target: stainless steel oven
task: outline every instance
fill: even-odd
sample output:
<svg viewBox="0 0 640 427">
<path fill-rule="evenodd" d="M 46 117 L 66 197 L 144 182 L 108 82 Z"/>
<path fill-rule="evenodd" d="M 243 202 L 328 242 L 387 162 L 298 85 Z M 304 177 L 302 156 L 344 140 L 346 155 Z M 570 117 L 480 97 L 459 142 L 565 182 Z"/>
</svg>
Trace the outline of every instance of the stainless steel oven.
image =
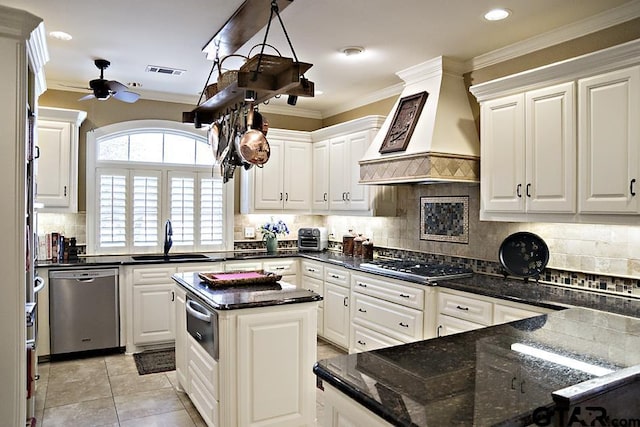
<svg viewBox="0 0 640 427">
<path fill-rule="evenodd" d="M 190 335 L 201 345 L 203 349 L 217 361 L 219 356 L 218 316 L 216 312 L 207 308 L 199 299 L 188 293 L 186 300 L 186 310 L 187 330 Z"/>
</svg>

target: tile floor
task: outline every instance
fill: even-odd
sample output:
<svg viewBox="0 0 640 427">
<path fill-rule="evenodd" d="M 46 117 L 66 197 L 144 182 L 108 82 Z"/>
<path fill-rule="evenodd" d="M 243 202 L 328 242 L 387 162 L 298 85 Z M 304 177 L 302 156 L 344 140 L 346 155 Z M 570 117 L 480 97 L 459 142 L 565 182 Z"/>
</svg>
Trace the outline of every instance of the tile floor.
<svg viewBox="0 0 640 427">
<path fill-rule="evenodd" d="M 203 421 L 185 393 L 176 389 L 177 383 L 175 371 L 139 376 L 132 355 L 119 354 L 66 361 L 39 364 L 40 378 L 37 383 L 36 406 L 36 414 L 38 425 L 44 427 L 71 426 L 94 427 L 101 426 L 118 427 L 181 427 L 206 426 Z M 318 340 L 317 356 L 318 360 L 345 353 L 327 342 Z M 317 425 L 322 425 L 323 407 L 322 392 L 317 389 Z"/>
</svg>

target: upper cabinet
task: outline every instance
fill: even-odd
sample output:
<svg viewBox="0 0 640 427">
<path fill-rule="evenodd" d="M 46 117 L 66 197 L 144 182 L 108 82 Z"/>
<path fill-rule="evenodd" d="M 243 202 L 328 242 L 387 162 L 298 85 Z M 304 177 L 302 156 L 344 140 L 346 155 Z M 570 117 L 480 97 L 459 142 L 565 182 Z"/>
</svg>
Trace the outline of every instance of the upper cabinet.
<svg viewBox="0 0 640 427">
<path fill-rule="evenodd" d="M 77 212 L 78 152 L 79 127 L 86 117 L 86 112 L 82 111 L 41 107 L 38 109 L 37 126 L 37 154 L 36 200 L 44 205 L 42 211 L 63 212 Z"/>
<path fill-rule="evenodd" d="M 312 161 L 312 146 L 309 133 L 301 132 L 271 129 L 269 133 L 270 159 L 263 167 L 254 167 L 247 171 L 243 169 L 241 175 L 241 213 L 293 212 L 302 213 L 311 211 L 312 170 L 310 166 Z"/>
<path fill-rule="evenodd" d="M 576 144 L 575 135 L 575 99 L 573 82 L 488 101 L 482 105 L 482 147 L 481 191 L 484 212 L 537 212 L 574 213 L 576 204 L 575 185 Z"/>
<path fill-rule="evenodd" d="M 391 216 L 395 215 L 395 188 L 390 186 L 375 186 L 359 184 L 360 170 L 359 161 L 363 156 L 380 127 L 384 118 L 380 116 L 368 116 L 363 118 L 325 128 L 312 132 L 313 146 L 313 185 L 312 204 L 314 213 L 323 214 L 346 214 Z"/>
<path fill-rule="evenodd" d="M 625 223 L 631 220 L 621 214 L 640 214 L 637 191 L 640 168 L 640 120 L 640 40 L 625 44 L 572 59 L 474 86 L 470 89 L 481 104 L 481 220 L 610 223 Z"/>
<path fill-rule="evenodd" d="M 578 80 L 579 101 L 579 126 L 578 130 L 580 150 L 579 182 L 581 183 L 579 206 L 581 213 L 638 213 L 639 207 L 637 192 L 638 186 L 640 162 L 639 154 L 640 134 L 640 66 L 636 66 Z"/>
</svg>

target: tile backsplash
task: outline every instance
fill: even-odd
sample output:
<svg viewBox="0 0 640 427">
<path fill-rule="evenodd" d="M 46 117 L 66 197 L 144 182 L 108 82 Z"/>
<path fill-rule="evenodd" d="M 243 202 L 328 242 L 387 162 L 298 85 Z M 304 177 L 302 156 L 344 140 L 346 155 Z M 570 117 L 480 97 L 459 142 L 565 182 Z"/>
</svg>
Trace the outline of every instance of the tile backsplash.
<svg viewBox="0 0 640 427">
<path fill-rule="evenodd" d="M 480 202 L 479 195 L 479 185 L 464 183 L 430 185 L 408 185 L 398 186 L 397 216 L 392 217 L 334 216 L 308 215 L 236 215 L 234 219 L 234 237 L 236 250 L 257 247 L 262 243 L 258 227 L 266 221 L 282 219 L 288 226 L 291 232 L 282 239 L 281 246 L 294 247 L 298 228 L 304 227 L 323 226 L 327 227 L 334 248 L 342 242 L 342 237 L 350 228 L 371 239 L 378 253 L 409 253 L 418 256 L 435 256 L 471 262 L 475 271 L 499 274 L 498 250 L 503 240 L 509 235 L 518 231 L 528 231 L 539 235 L 549 246 L 550 258 L 543 280 L 551 283 L 624 293 L 640 293 L 638 282 L 640 278 L 640 226 L 543 223 L 517 223 L 480 221 L 478 215 Z M 467 196 L 469 205 L 468 243 L 425 240 L 420 240 L 420 197 Z M 55 231 L 61 232 L 67 236 L 75 236 L 80 244 L 86 242 L 86 217 L 85 213 L 69 214 L 38 213 L 38 229 L 40 234 Z M 255 229 L 255 238 L 245 238 L 246 227 Z"/>
</svg>

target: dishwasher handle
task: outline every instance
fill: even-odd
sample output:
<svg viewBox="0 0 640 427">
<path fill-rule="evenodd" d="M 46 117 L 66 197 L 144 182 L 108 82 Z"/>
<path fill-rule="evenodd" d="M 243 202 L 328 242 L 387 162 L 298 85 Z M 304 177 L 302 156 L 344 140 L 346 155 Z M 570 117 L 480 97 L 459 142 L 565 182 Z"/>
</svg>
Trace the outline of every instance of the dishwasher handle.
<svg viewBox="0 0 640 427">
<path fill-rule="evenodd" d="M 186 310 L 188 314 L 202 321 L 207 323 L 211 323 L 211 313 L 205 308 L 200 304 L 193 300 L 187 300 L 186 305 Z"/>
<path fill-rule="evenodd" d="M 76 278 L 75 280 L 78 282 L 89 283 L 94 281 L 96 279 L 92 277 L 88 277 L 90 278 Z"/>
</svg>

